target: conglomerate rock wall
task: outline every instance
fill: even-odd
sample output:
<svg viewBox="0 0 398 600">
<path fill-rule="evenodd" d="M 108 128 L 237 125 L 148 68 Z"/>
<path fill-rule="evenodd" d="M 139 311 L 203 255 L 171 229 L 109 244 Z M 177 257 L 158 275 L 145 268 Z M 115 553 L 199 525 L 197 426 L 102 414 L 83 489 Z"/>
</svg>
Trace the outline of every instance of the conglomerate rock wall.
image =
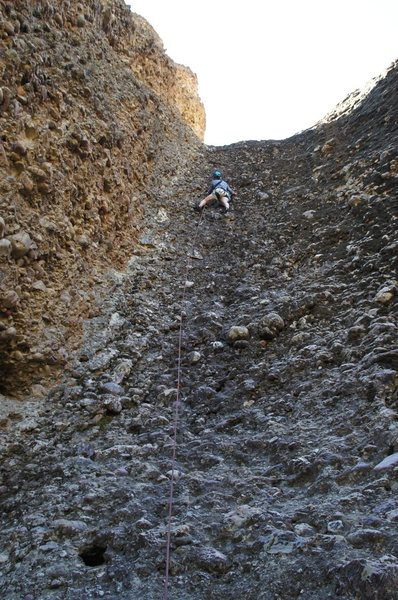
<svg viewBox="0 0 398 600">
<path fill-rule="evenodd" d="M 149 132 L 155 127 L 157 144 L 144 166 L 151 177 L 140 182 L 134 233 L 122 226 L 113 240 L 124 251 L 108 257 L 97 242 L 95 267 L 103 273 L 100 286 L 93 289 L 82 339 L 66 366 L 61 380 L 41 399 L 36 387 L 19 402 L 0 397 L 0 591 L 8 600 L 157 599 L 164 597 L 165 562 L 171 480 L 173 489 L 168 597 L 174 600 L 336 600 L 398 600 L 398 410 L 397 285 L 398 71 L 397 62 L 364 94 L 355 93 L 316 127 L 283 141 L 242 142 L 228 146 L 203 148 L 174 115 L 174 134 L 156 128 L 158 113 L 147 113 Z M 192 210 L 194 202 L 204 195 L 212 168 L 220 168 L 238 193 L 227 216 L 215 205 L 198 214 Z M 107 155 L 111 165 L 95 164 L 80 156 L 77 170 L 68 172 L 69 185 L 87 185 L 86 176 L 97 182 L 129 149 L 128 139 Z M 178 380 L 180 387 L 175 463 L 173 457 Z M 113 111 L 117 81 L 103 96 Z M 30 278 L 31 264 L 16 264 Z M 69 295 L 77 288 L 64 275 Z M 74 239 L 68 238 L 77 258 L 81 256 Z M 61 300 L 54 303 L 64 318 Z M 10 163 L 27 161 L 28 153 Z M 63 238 L 53 231 L 54 245 Z M 50 256 L 44 266 L 55 269 Z M 185 136 L 184 150 L 176 143 Z"/>
<path fill-rule="evenodd" d="M 171 180 L 185 175 L 193 157 L 202 152 L 205 112 L 197 94 L 197 81 L 189 69 L 175 64 L 165 53 L 160 39 L 149 24 L 120 1 L 89 0 L 85 2 L 4 0 L 0 4 L 0 265 L 0 362 L 2 390 L 14 391 L 38 382 L 67 363 L 69 353 L 80 339 L 82 318 L 92 312 L 92 288 L 101 284 L 105 265 L 123 266 L 127 261 L 129 248 L 138 240 L 142 215 L 162 201 L 162 194 Z"/>
</svg>

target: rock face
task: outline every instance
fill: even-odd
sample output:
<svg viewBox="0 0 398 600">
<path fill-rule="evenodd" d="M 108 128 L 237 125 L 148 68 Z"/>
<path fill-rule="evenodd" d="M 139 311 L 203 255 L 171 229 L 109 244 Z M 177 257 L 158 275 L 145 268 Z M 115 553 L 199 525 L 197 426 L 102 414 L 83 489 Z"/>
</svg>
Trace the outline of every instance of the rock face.
<svg viewBox="0 0 398 600">
<path fill-rule="evenodd" d="M 17 406 L 7 397 L 1 402 L 0 559 L 0 589 L 9 600 L 111 598 L 151 600 L 162 597 L 164 588 L 168 502 L 173 481 L 169 597 L 178 600 L 246 598 L 252 600 L 398 599 L 397 287 L 397 64 L 364 95 L 356 94 L 318 126 L 282 142 L 250 142 L 205 149 L 172 108 L 164 109 L 174 132 L 157 129 L 159 112 L 148 113 L 144 140 L 156 128 L 156 152 L 143 168 L 149 179 L 142 179 L 133 234 L 122 219 L 109 255 L 90 249 L 93 234 L 83 227 L 69 244 L 78 258 L 85 251 L 106 282 L 92 292 L 82 342 L 73 354 L 61 380 L 47 395 L 39 377 L 29 396 Z M 37 195 L 47 167 L 32 162 L 10 181 L 30 181 L 36 203 L 28 214 L 42 226 L 42 243 L 26 218 L 12 230 L 7 212 L 2 234 L 10 243 L 0 247 L 10 272 L 29 277 L 31 256 L 49 238 L 62 247 L 64 236 L 57 234 L 59 207 Z M 212 206 L 199 216 L 191 206 L 206 191 L 208 174 L 217 166 L 239 193 L 229 215 Z M 10 318 L 1 332 L 10 346 L 23 357 L 30 351 L 19 343 L 19 322 L 12 316 L 28 308 L 23 285 L 5 290 L 3 304 Z M 76 170 L 63 171 L 60 158 L 56 179 L 88 191 L 106 173 L 100 160 L 78 157 Z M 62 272 L 55 254 L 49 254 L 29 286 L 43 299 L 55 285 L 46 273 Z M 72 304 L 76 288 L 64 271 L 65 282 L 53 319 L 65 317 L 61 302 Z M 6 151 L 18 156 L 14 164 L 28 160 L 31 152 L 24 137 L 6 143 Z M 110 149 L 111 166 L 127 153 L 131 159 L 139 138 Z M 75 37 L 87 28 L 86 10 L 97 4 L 86 2 L 76 9 Z M 105 7 L 94 20 L 106 34 L 115 21 Z M 11 10 L 5 12 L 4 41 L 16 37 Z M 103 100 L 116 111 L 115 86 L 103 92 Z M 172 462 L 177 398 L 179 406 L 176 461 Z M 110 215 L 116 216 L 117 196 L 110 184 Z M 164 83 L 152 77 L 158 99 Z M 64 24 L 66 11 L 60 11 L 54 22 Z M 2 94 L 12 102 L 12 84 Z M 158 180 L 156 189 L 144 187 Z M 59 320 L 48 328 L 62 327 Z"/>
<path fill-rule="evenodd" d="M 0 45 L 2 56 L 0 79 L 0 120 L 2 133 L 0 143 L 0 362 L 2 390 L 15 393 L 63 368 L 81 336 L 81 319 L 93 313 L 93 289 L 104 283 L 103 274 L 108 267 L 122 268 L 138 237 L 144 213 L 161 208 L 170 182 L 185 176 L 190 162 L 201 153 L 205 120 L 203 107 L 197 95 L 197 80 L 189 69 L 173 63 L 165 53 L 160 38 L 143 18 L 133 14 L 122 1 L 65 2 L 58 0 L 32 2 L 18 1 L 0 1 Z M 12 293 L 20 301 L 10 308 L 6 299 Z M 16 327 L 16 336 L 1 335 L 11 327 Z"/>
</svg>

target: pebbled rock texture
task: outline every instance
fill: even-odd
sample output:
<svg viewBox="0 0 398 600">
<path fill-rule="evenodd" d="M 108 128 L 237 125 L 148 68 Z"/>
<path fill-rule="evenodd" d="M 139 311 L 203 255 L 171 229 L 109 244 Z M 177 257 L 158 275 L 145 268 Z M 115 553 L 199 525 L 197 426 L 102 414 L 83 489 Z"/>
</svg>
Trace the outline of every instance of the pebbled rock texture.
<svg viewBox="0 0 398 600">
<path fill-rule="evenodd" d="M 48 392 L 40 380 L 20 405 L 4 397 L 1 416 L 0 545 L 0 590 L 9 600 L 161 599 L 164 591 L 168 501 L 173 482 L 169 595 L 174 600 L 292 600 L 299 597 L 305 600 L 397 600 L 398 596 L 397 269 L 397 100 L 398 64 L 394 65 L 362 95 L 357 92 L 316 127 L 283 141 L 243 142 L 223 147 L 202 147 L 193 136 L 180 151 L 191 158 L 166 179 L 156 189 L 156 200 L 142 201 L 140 227 L 126 251 L 126 263 L 101 263 L 106 284 L 93 290 L 90 314 L 85 318 L 83 337 L 59 383 Z M 205 191 L 212 168 L 220 168 L 238 193 L 231 212 L 223 215 L 216 206 L 197 214 L 192 208 Z M 19 253 L 35 238 L 25 226 L 16 246 Z M 176 461 L 172 461 L 177 397 L 179 401 Z M 19 289 L 5 299 L 11 310 L 18 305 Z M 50 283 L 41 275 L 35 293 L 42 295 Z M 80 19 L 75 31 L 84 30 L 86 20 Z M 7 336 L 14 337 L 12 321 Z"/>
<path fill-rule="evenodd" d="M 0 353 L 1 390 L 16 394 L 45 379 L 51 379 L 68 363 L 70 354 L 78 346 L 82 331 L 82 319 L 94 314 L 94 289 L 105 284 L 104 273 L 111 264 L 115 269 L 124 266 L 139 235 L 145 213 L 165 206 L 169 184 L 185 175 L 193 158 L 203 153 L 204 111 L 197 94 L 197 80 L 188 68 L 175 64 L 165 53 L 160 38 L 143 18 L 131 12 L 122 0 L 74 2 L 57 0 L 30 2 L 26 0 L 1 1 L 0 6 L 0 236 Z"/>
</svg>

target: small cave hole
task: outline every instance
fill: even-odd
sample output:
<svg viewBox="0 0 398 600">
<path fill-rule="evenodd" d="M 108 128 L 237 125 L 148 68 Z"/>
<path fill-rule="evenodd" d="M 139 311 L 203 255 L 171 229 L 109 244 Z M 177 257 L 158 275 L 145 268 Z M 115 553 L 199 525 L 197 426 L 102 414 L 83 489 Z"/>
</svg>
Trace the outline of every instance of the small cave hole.
<svg viewBox="0 0 398 600">
<path fill-rule="evenodd" d="M 105 563 L 105 559 L 104 554 L 107 548 L 106 546 L 98 545 L 92 545 L 86 547 L 81 551 L 79 555 L 83 561 L 86 566 L 94 567 L 101 565 Z"/>
</svg>

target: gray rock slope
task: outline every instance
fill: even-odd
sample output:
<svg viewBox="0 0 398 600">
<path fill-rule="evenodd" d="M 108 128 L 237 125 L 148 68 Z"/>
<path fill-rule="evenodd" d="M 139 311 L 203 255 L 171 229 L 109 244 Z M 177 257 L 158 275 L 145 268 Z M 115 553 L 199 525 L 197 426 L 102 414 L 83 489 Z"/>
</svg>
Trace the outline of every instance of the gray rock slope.
<svg viewBox="0 0 398 600">
<path fill-rule="evenodd" d="M 86 322 L 85 341 L 72 370 L 42 404 L 4 433 L 2 447 L 0 583 L 4 599 L 45 600 L 108 598 L 151 600 L 162 598 L 165 567 L 165 537 L 171 476 L 175 479 L 172 526 L 169 597 L 175 600 L 379 599 L 398 599 L 397 274 L 397 66 L 392 67 L 367 95 L 312 129 L 282 142 L 246 142 L 208 150 L 205 161 L 194 163 L 186 177 L 162 189 L 146 208 L 145 224 L 125 272 L 109 271 L 109 289 L 98 296 L 97 315 Z M 213 167 L 220 168 L 238 193 L 231 215 L 224 216 L 212 206 L 200 217 L 191 208 L 205 190 Z M 171 463 L 181 318 L 181 389 L 175 469 Z"/>
</svg>

